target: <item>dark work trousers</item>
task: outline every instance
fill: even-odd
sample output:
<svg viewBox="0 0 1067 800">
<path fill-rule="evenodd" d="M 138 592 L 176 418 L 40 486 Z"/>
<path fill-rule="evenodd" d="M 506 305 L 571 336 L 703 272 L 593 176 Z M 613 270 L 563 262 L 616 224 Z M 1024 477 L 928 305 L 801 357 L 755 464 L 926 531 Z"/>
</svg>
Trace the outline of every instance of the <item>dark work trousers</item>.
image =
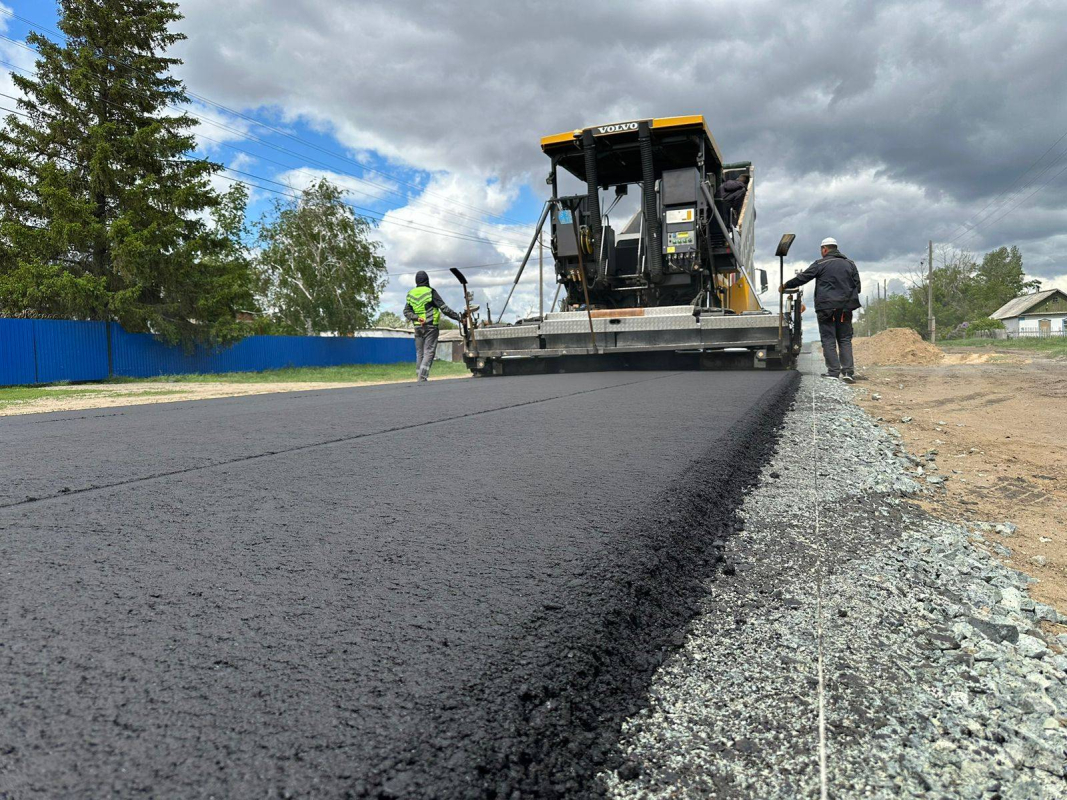
<svg viewBox="0 0 1067 800">
<path fill-rule="evenodd" d="M 429 325 L 415 326 L 416 369 L 418 381 L 426 381 L 435 358 L 439 334 L 439 326 Z"/>
<path fill-rule="evenodd" d="M 853 335 L 852 310 L 830 309 L 817 312 L 818 325 L 828 374 L 835 377 L 843 374 L 854 375 L 854 366 L 852 342 Z"/>
</svg>

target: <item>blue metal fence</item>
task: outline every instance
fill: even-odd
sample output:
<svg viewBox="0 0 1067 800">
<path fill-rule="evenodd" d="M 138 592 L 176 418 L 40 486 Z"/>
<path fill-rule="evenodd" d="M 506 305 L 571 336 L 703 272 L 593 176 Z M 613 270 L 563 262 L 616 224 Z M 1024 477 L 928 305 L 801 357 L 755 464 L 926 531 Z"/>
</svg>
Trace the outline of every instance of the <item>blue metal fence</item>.
<svg viewBox="0 0 1067 800">
<path fill-rule="evenodd" d="M 53 320 L 0 319 L 0 385 L 16 385 L 65 381 L 101 380 L 111 376 L 142 377 L 179 374 L 257 371 L 289 367 L 334 366 L 353 364 L 383 364 L 415 361 L 414 343 L 411 337 L 340 337 L 252 336 L 224 348 L 198 347 L 191 351 L 167 345 L 148 334 L 130 334 L 114 323 Z"/>
</svg>

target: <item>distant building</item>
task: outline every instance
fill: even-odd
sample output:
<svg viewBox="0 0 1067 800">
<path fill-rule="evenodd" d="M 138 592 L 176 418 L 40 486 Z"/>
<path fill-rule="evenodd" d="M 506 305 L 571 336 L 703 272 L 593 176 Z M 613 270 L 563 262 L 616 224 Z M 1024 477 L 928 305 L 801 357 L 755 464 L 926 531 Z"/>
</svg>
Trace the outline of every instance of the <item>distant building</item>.
<svg viewBox="0 0 1067 800">
<path fill-rule="evenodd" d="M 462 333 L 459 329 L 454 330 L 441 330 L 437 346 L 436 355 L 436 360 L 460 362 L 463 360 L 463 356 L 465 345 Z"/>
<path fill-rule="evenodd" d="M 990 317 L 1003 321 L 1009 338 L 1026 337 L 1065 336 L 1067 329 L 1067 293 L 1059 289 L 1051 289 L 1015 298 L 993 313 Z"/>
<path fill-rule="evenodd" d="M 353 335 L 357 337 L 372 338 L 414 337 L 414 330 L 410 328 L 370 327 L 356 331 Z"/>
</svg>

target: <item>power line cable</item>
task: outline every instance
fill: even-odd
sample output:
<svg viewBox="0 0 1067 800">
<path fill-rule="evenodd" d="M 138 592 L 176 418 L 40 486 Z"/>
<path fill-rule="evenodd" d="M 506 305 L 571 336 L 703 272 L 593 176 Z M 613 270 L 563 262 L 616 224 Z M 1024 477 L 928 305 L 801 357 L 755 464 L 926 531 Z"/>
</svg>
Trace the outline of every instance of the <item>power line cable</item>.
<svg viewBox="0 0 1067 800">
<path fill-rule="evenodd" d="M 1065 139 L 1067 139 L 1067 131 L 1065 131 L 1050 147 L 1023 172 L 1019 174 L 1013 182 L 985 205 L 975 216 L 976 220 L 995 202 L 1001 198 L 1017 184 L 1058 145 Z M 958 228 L 967 228 L 964 233 L 950 240 L 950 243 L 971 230 L 977 226 L 977 222 L 968 229 L 966 221 L 956 226 Z"/>
<path fill-rule="evenodd" d="M 370 167 L 347 156 L 336 153 L 315 143 L 309 142 L 287 131 L 281 130 L 206 97 L 185 89 L 184 92 L 186 96 L 196 99 L 208 105 L 213 106 L 242 119 L 311 148 L 345 161 L 355 164 L 365 171 L 369 171 L 389 178 L 429 196 L 437 197 L 470 209 L 484 215 L 519 225 L 524 225 L 528 224 L 487 209 L 456 201 L 452 198 L 432 192 L 416 184 L 408 182 L 389 172 Z M 48 27 L 10 11 L 0 6 L 0 12 L 25 23 L 32 28 L 46 32 L 60 38 L 65 38 L 64 34 Z M 407 200 L 407 196 L 394 190 L 373 183 L 360 176 L 341 172 L 352 178 L 400 196 Z M 469 265 L 461 269 L 480 269 L 519 263 L 518 259 L 512 261 L 498 262 L 493 264 L 475 265 Z M 186 109 L 175 108 L 201 121 L 221 127 L 227 127 L 214 120 L 206 119 Z M 126 64 L 117 63 L 112 57 L 104 56 L 109 62 L 135 72 L 146 74 Z M 243 136 L 252 138 L 260 143 L 270 146 L 276 146 L 261 140 L 256 137 L 252 137 L 246 132 L 231 128 L 230 130 Z M 26 49 L 36 53 L 37 51 L 27 45 L 0 34 L 0 37 Z M 415 230 L 420 230 L 413 225 L 404 223 L 399 220 L 388 220 L 383 217 L 378 221 L 404 225 Z M 263 158 L 224 142 L 218 143 L 257 158 Z M 445 209 L 440 209 L 448 213 L 477 221 L 482 221 Z M 466 237 L 475 241 L 498 244 L 481 237 L 476 238 Z M 0 60 L 4 64 L 21 72 L 27 71 L 7 62 Z M 287 153 L 296 157 L 306 159 L 306 156 L 282 149 Z M 452 238 L 460 238 L 462 237 L 435 229 L 443 235 L 448 235 Z M 428 271 L 437 272 L 448 271 L 449 268 L 444 268 Z M 20 112 L 11 112 L 27 118 L 28 116 Z M 333 169 L 327 165 L 322 165 L 324 169 Z M 264 187 L 257 187 L 263 190 L 272 191 Z M 514 246 L 523 246 L 516 243 Z M 303 172 L 309 172 L 306 170 L 299 170 Z M 219 176 L 225 179 L 227 176 Z M 359 207 L 349 204 L 358 209 Z M 279 194 L 286 194 L 279 192 L 275 192 Z"/>
<path fill-rule="evenodd" d="M 203 118 L 191 112 L 187 112 L 183 109 L 178 109 L 201 121 L 230 131 L 272 148 L 291 155 L 296 158 L 309 160 L 320 165 L 325 169 L 331 170 L 330 166 L 313 158 L 309 159 L 302 155 L 259 138 L 246 132 L 218 122 L 214 120 Z M 198 135 L 202 138 L 246 154 L 254 158 L 261 159 L 295 171 L 303 172 L 310 175 L 315 176 L 313 172 L 272 160 L 222 141 L 200 134 L 193 134 Z M 483 236 L 476 237 L 466 237 L 473 241 L 486 242 L 494 245 L 515 247 L 519 248 L 527 246 L 527 242 L 518 240 L 490 239 Z M 481 232 L 476 228 L 445 220 L 444 224 L 465 228 L 472 231 Z M 0 64 L 4 64 L 21 72 L 27 71 L 0 59 Z M 445 232 L 441 229 L 429 226 L 425 226 L 425 232 Z M 378 196 L 373 194 L 359 190 L 352 190 L 351 187 L 345 187 L 350 190 L 374 198 Z M 358 180 L 377 187 L 378 185 L 365 181 L 357 176 L 346 173 L 341 173 Z M 360 207 L 353 204 L 353 207 L 358 208 L 372 214 L 381 213 Z M 399 220 L 388 220 L 393 224 L 403 224 Z M 115 107 L 121 107 L 115 103 L 108 101 L 104 102 Z M 414 225 L 423 223 L 413 223 L 406 226 L 418 230 Z M 252 176 L 258 179 L 269 180 L 260 176 Z M 1 33 L 0 38 L 6 38 Z M 389 191 L 386 187 L 380 187 Z M 20 98 L 11 98 L 17 100 Z M 48 114 L 42 110 L 42 113 Z"/>
<path fill-rule="evenodd" d="M 6 107 L 0 106 L 0 111 L 2 111 L 22 117 L 26 119 L 30 119 L 29 115 L 19 111 L 12 109 Z"/>
<path fill-rule="evenodd" d="M 305 174 L 314 177 L 319 177 L 319 174 L 305 168 L 299 167 L 262 156 L 231 144 L 202 134 L 195 134 L 200 138 L 247 155 L 253 158 L 280 166 L 288 170 Z M 525 247 L 529 242 L 516 239 L 512 240 L 500 238 L 495 241 L 517 247 Z M 481 229 L 459 223 L 443 220 L 444 224 L 473 231 L 481 236 Z M 373 199 L 379 199 L 379 195 L 350 187 L 343 187 L 347 190 L 355 192 Z M 299 153 L 293 156 L 300 158 Z M 323 165 L 324 169 L 329 169 L 327 166 Z"/>
<path fill-rule="evenodd" d="M 249 132 L 203 116 L 190 109 L 168 102 L 168 107 L 201 122 L 227 131 L 302 161 L 342 175 L 395 196 L 410 204 L 412 198 L 408 195 L 390 187 L 370 181 L 363 177 L 268 141 Z M 481 224 L 482 220 L 443 207 L 417 198 L 429 208 L 437 210 L 447 215 L 477 222 Z M 270 161 L 264 157 L 222 141 L 200 134 L 192 135 L 263 160 Z M 4 39 L 32 52 L 39 52 L 26 45 L 0 33 L 0 39 Z M 442 220 L 446 224 L 480 232 L 481 230 L 461 223 Z M 29 71 L 0 59 L 0 63 L 25 74 L 33 74 Z M 347 187 L 351 190 L 369 197 L 376 198 L 381 195 Z M 104 103 L 116 108 L 122 108 L 119 104 L 104 99 Z M 515 246 L 525 247 L 528 242 L 515 240 Z M 295 166 L 274 162 L 289 169 L 295 169 Z M 141 91 L 141 96 L 148 96 Z"/>
<path fill-rule="evenodd" d="M 979 232 L 984 226 L 993 224 L 1006 216 L 1019 207 L 1028 199 L 1051 183 L 1062 172 L 1055 175 L 1048 181 L 1042 184 L 1032 193 L 1023 197 L 1023 193 L 1032 187 L 1053 168 L 1067 159 L 1067 149 L 1056 157 L 1032 178 L 1006 197 L 1004 201 L 993 208 L 982 220 L 978 221 L 969 229 L 950 240 L 948 245 Z M 1021 202 L 1016 202 L 1007 212 L 993 217 L 1000 211 L 1018 198 L 1023 198 Z"/>
<path fill-rule="evenodd" d="M 988 223 L 990 227 L 998 222 L 1016 210 L 1031 198 L 1050 185 L 1060 176 L 1067 172 L 1067 166 L 1064 166 L 1047 181 L 1038 187 L 1032 192 L 1021 199 L 1013 206 L 1009 208 L 1002 214 Z"/>
<path fill-rule="evenodd" d="M 435 234 L 463 241 L 469 241 L 473 243 L 508 246 L 507 244 L 423 225 L 420 223 L 375 216 L 382 213 L 356 205 L 347 201 L 343 201 L 346 205 L 383 224 L 391 224 L 412 229 L 418 232 Z M 297 200 L 301 198 L 293 188 L 285 183 L 224 166 L 223 170 L 265 182 L 288 188 L 288 192 L 221 175 L 218 176 L 235 183 L 240 183 L 248 187 L 285 196 L 291 199 Z"/>
<path fill-rule="evenodd" d="M 284 130 L 275 127 L 185 88 L 184 94 L 205 104 L 213 106 L 228 113 L 313 149 L 341 160 L 357 165 L 362 169 L 388 178 L 424 194 L 454 203 L 481 214 L 519 225 L 527 224 L 490 210 L 458 201 L 444 195 L 440 195 L 411 182 L 405 180 L 393 173 L 366 165 L 348 156 L 336 152 Z M 17 19 L 40 31 L 49 32 L 58 37 L 65 38 L 64 34 L 48 28 L 0 7 L 0 12 Z M 116 66 L 142 74 L 147 74 L 102 53 L 103 57 Z M 3 36 L 9 41 L 32 50 L 27 44 Z"/>
<path fill-rule="evenodd" d="M 380 223 L 400 226 L 422 233 L 430 233 L 455 239 L 494 246 L 520 246 L 509 242 L 501 242 L 482 237 L 470 236 L 410 221 L 386 218 L 385 213 L 366 208 L 343 200 L 346 205 Z M 290 192 L 283 192 L 259 185 L 219 175 L 224 179 L 247 186 L 289 197 L 291 199 L 299 199 L 300 195 Z M 230 167 L 223 167 L 223 170 L 287 188 L 294 189 L 282 182 Z M 5 111 L 30 119 L 27 114 L 0 106 L 0 111 Z M 65 157 L 52 154 L 45 157 L 58 159 L 74 165 L 73 161 Z M 184 163 L 182 159 L 168 161 L 168 163 Z M 519 260 L 502 262 L 500 264 L 518 263 Z M 0 96 L 16 99 L 4 93 L 0 93 Z"/>
</svg>

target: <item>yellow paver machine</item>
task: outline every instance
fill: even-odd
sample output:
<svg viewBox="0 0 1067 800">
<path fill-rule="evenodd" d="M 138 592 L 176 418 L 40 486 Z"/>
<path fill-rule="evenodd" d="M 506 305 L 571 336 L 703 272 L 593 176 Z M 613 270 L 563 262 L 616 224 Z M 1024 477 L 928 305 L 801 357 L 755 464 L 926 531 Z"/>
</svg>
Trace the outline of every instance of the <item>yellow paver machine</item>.
<svg viewBox="0 0 1067 800">
<path fill-rule="evenodd" d="M 541 147 L 552 163 L 547 181 L 552 189 L 500 317 L 504 314 L 545 225 L 549 226 L 557 289 L 551 312 L 506 323 L 479 320 L 462 272 L 452 270 L 463 284 L 469 310 L 465 326 L 465 362 L 477 376 L 568 370 L 698 368 L 793 368 L 801 347 L 801 299 L 798 293 L 780 296 L 776 311 L 765 308 L 759 297 L 767 291 L 767 271 L 754 269 L 756 175 L 750 162 L 725 163 L 702 115 L 630 121 L 581 129 L 542 138 Z M 742 205 L 721 190 L 724 183 L 744 175 L 749 177 Z M 621 227 L 613 227 L 610 213 L 627 195 L 632 212 Z M 567 179 L 584 192 L 560 195 L 560 168 L 573 177 Z M 780 271 L 794 236 L 786 234 L 779 244 Z"/>
</svg>

